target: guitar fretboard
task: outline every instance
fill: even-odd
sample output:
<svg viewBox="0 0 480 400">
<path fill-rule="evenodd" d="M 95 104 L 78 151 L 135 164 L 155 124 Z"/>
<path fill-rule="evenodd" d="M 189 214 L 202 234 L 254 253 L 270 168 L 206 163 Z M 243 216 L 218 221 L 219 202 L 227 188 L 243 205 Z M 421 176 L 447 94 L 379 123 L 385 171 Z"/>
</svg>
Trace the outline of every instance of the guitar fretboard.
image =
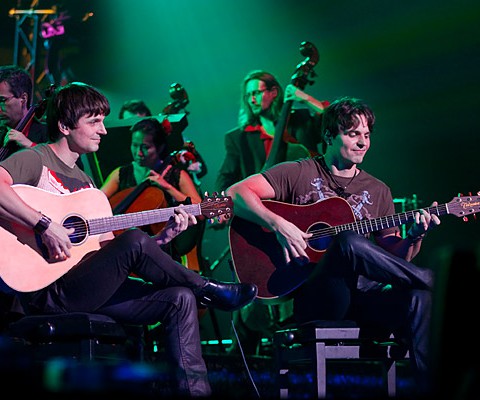
<svg viewBox="0 0 480 400">
<path fill-rule="evenodd" d="M 166 208 L 160 209 L 148 210 L 134 213 L 118 215 L 87 220 L 89 234 L 92 235 L 101 234 L 106 232 L 126 229 L 138 226 L 142 226 L 162 222 L 166 222 L 170 217 L 174 215 L 174 208 Z M 189 205 L 185 205 L 184 208 L 186 212 L 197 216 L 202 214 L 201 209 L 201 204 L 193 204 Z"/>
<path fill-rule="evenodd" d="M 336 234 L 342 231 L 351 230 L 361 234 L 366 234 L 372 232 L 405 224 L 414 221 L 415 213 L 421 210 L 412 210 L 404 212 L 382 217 L 357 221 L 348 224 L 337 226 L 332 228 Z M 440 216 L 448 214 L 448 204 L 444 204 L 440 205 L 423 208 L 428 212 L 435 215 Z"/>
</svg>

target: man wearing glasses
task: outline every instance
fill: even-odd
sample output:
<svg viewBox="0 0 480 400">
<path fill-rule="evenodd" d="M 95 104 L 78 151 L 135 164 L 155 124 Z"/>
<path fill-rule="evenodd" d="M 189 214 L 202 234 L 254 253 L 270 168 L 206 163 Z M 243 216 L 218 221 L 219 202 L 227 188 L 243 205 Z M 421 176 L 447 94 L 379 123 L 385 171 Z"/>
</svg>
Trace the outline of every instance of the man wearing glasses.
<svg viewBox="0 0 480 400">
<path fill-rule="evenodd" d="M 289 119 L 287 130 L 290 137 L 291 144 L 287 153 L 288 159 L 295 159 L 312 155 L 316 153 L 316 146 L 311 139 L 311 132 L 319 126 L 321 113 L 328 103 L 319 101 L 297 88 L 291 84 L 286 87 L 285 92 L 274 75 L 262 70 L 253 70 L 243 79 L 238 120 L 238 127 L 226 133 L 224 140 L 225 146 L 225 153 L 224 160 L 217 176 L 215 189 L 221 191 L 250 175 L 259 172 L 264 166 L 266 160 L 270 153 L 276 124 L 280 116 L 284 101 L 291 100 L 306 104 L 311 110 L 304 108 L 295 108 Z M 299 142 L 301 146 L 294 142 Z"/>
<path fill-rule="evenodd" d="M 33 116 L 31 122 L 22 127 L 19 126 L 21 122 L 24 122 L 32 103 L 33 84 L 29 73 L 21 67 L 14 65 L 8 65 L 4 66 L 0 66 L 0 161 L 19 149 L 31 147 L 38 143 L 48 142 L 48 138 L 46 126 Z"/>
</svg>

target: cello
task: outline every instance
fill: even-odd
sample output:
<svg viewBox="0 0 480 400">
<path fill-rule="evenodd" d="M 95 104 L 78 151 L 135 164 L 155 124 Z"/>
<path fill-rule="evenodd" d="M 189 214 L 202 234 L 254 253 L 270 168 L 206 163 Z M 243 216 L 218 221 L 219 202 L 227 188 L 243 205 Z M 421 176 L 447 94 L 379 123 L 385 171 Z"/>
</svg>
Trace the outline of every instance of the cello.
<svg viewBox="0 0 480 400">
<path fill-rule="evenodd" d="M 167 202 L 163 190 L 153 185 L 150 180 L 147 179 L 135 187 L 125 189 L 116 193 L 109 199 L 114 215 L 136 212 L 161 208 L 167 208 Z M 155 235 L 162 230 L 166 223 L 167 222 L 163 222 L 144 226 L 140 228 L 151 235 Z M 124 231 L 114 231 L 115 236 L 123 232 Z"/>
<path fill-rule="evenodd" d="M 112 195 L 109 199 L 112 209 L 114 215 L 155 209 L 168 207 L 167 195 L 161 188 L 157 186 L 149 179 L 146 179 L 136 186 L 124 189 Z M 197 225 L 190 227 L 188 231 L 181 233 L 171 244 L 181 259 L 181 263 L 189 269 L 200 272 L 201 268 L 198 246 L 202 236 L 201 232 L 205 221 L 199 220 Z M 154 171 L 160 174 L 168 167 L 177 165 L 181 163 L 178 159 L 179 152 L 172 152 L 165 160 L 160 169 Z M 160 232 L 167 223 L 163 222 L 144 226 L 139 228 L 153 236 Z M 194 155 L 185 150 L 189 155 L 188 160 L 195 160 Z M 124 231 L 114 231 L 115 236 Z M 181 165 L 179 169 L 184 169 Z"/>
<path fill-rule="evenodd" d="M 288 133 L 287 131 L 288 123 L 290 118 L 293 100 L 289 100 L 284 102 L 279 119 L 275 126 L 275 131 L 272 145 L 270 153 L 264 165 L 263 169 L 269 168 L 276 164 L 284 161 L 296 159 L 309 155 L 308 149 L 297 141 L 293 142 L 287 142 Z M 314 82 L 311 78 L 317 76 L 313 69 L 318 62 L 319 58 L 318 50 L 312 43 L 304 41 L 300 46 L 300 54 L 306 58 L 297 65 L 294 73 L 291 78 L 291 84 L 300 89 L 303 90 L 307 84 L 313 84 Z"/>
</svg>

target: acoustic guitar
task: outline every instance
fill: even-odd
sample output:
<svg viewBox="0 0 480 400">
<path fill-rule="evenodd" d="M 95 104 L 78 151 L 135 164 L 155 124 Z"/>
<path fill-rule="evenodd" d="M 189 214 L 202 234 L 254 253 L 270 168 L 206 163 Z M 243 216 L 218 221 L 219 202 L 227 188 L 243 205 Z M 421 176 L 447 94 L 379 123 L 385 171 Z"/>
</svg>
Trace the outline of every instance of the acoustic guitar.
<svg viewBox="0 0 480 400">
<path fill-rule="evenodd" d="M 238 216 L 233 217 L 229 230 L 229 241 L 234 269 L 239 282 L 251 282 L 258 286 L 257 302 L 268 304 L 280 303 L 288 299 L 288 295 L 305 282 L 317 262 L 321 259 L 334 236 L 343 231 L 350 230 L 363 235 L 372 232 L 412 222 L 418 209 L 382 217 L 357 221 L 351 207 L 347 201 L 339 197 L 334 197 L 308 205 L 293 205 L 271 200 L 263 200 L 263 204 L 270 210 L 293 223 L 300 229 L 313 235 L 307 242 L 307 254 L 311 262 L 303 267 L 293 262 L 287 265 L 283 251 L 274 233 Z M 429 213 L 439 216 L 450 214 L 461 217 L 480 212 L 480 196 L 471 196 L 455 197 L 449 203 L 425 208 Z"/>
<path fill-rule="evenodd" d="M 15 223 L 0 220 L 0 278 L 11 288 L 20 292 L 30 292 L 44 288 L 62 276 L 90 253 L 99 249 L 101 236 L 104 233 L 166 221 L 174 214 L 174 207 L 125 214 L 113 215 L 107 196 L 99 189 L 91 188 L 68 194 L 55 194 L 29 185 L 12 185 L 13 189 L 24 201 L 65 227 L 76 229 L 69 237 L 72 243 L 71 257 L 65 260 L 57 261 L 49 257 L 38 235 L 32 230 Z M 199 204 L 184 205 L 185 211 L 196 216 L 201 215 L 208 219 L 215 219 L 225 214 L 230 215 L 233 211 L 233 204 L 230 196 L 206 196 Z"/>
</svg>

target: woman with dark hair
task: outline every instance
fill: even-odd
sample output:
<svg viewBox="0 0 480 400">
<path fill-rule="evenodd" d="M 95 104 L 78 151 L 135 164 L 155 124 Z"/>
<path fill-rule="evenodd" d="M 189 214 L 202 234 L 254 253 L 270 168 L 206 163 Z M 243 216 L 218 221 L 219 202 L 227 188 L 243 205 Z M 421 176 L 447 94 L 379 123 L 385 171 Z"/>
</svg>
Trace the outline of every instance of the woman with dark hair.
<svg viewBox="0 0 480 400">
<path fill-rule="evenodd" d="M 148 184 L 152 184 L 158 189 L 159 203 L 164 195 L 166 206 L 173 207 L 186 202 L 194 204 L 201 203 L 201 198 L 192 179 L 187 171 L 176 162 L 176 158 L 171 156 L 168 150 L 167 139 L 170 127 L 167 119 L 162 124 L 156 117 L 147 117 L 134 124 L 130 129 L 132 135 L 130 147 L 132 158 L 132 162 L 114 169 L 107 178 L 101 188 L 109 199 L 121 192 L 137 186 L 148 180 Z M 172 256 L 178 261 L 198 243 L 204 226 L 204 221 L 199 221 L 199 224 L 180 235 L 173 241 L 170 251 Z"/>
</svg>

